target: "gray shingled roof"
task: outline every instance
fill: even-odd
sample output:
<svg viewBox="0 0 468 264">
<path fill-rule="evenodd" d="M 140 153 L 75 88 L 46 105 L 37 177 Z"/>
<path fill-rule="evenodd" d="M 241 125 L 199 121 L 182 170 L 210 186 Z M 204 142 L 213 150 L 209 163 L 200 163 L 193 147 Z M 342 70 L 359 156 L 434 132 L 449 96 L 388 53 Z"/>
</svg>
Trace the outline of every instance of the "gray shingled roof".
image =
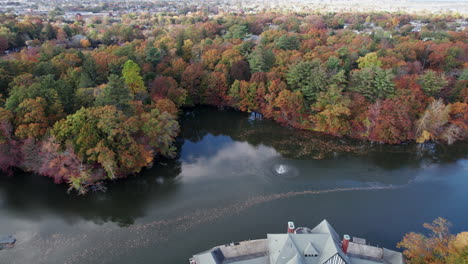
<svg viewBox="0 0 468 264">
<path fill-rule="evenodd" d="M 375 264 L 379 263 L 388 264 L 403 264 L 402 254 L 398 252 L 356 243 L 350 242 L 350 247 L 346 255 L 341 248 L 341 239 L 332 227 L 327 220 L 323 220 L 319 225 L 305 233 L 299 234 L 292 233 L 274 234 L 268 234 L 266 239 L 242 242 L 239 244 L 233 244 L 217 247 L 209 251 L 193 256 L 197 264 L 222 264 L 226 263 L 245 264 L 323 264 L 333 258 L 340 260 L 340 258 L 347 264 Z M 244 255 L 238 258 L 233 257 L 233 251 L 235 254 Z"/>
</svg>

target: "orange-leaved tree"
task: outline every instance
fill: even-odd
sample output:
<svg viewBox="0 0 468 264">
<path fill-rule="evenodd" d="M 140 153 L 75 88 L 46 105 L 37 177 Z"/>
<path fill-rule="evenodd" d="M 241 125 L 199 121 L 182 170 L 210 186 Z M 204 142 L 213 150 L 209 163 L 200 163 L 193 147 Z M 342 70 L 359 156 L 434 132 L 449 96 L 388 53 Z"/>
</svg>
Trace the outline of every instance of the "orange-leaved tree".
<svg viewBox="0 0 468 264">
<path fill-rule="evenodd" d="M 468 263 L 468 232 L 463 232 L 455 236 L 450 233 L 449 228 L 451 225 L 449 221 L 443 218 L 439 217 L 431 223 L 425 223 L 423 226 L 431 231 L 429 236 L 422 234 L 413 232 L 406 234 L 402 241 L 397 244 L 398 248 L 405 248 L 403 254 L 405 255 L 407 264 L 464 264 Z"/>
</svg>

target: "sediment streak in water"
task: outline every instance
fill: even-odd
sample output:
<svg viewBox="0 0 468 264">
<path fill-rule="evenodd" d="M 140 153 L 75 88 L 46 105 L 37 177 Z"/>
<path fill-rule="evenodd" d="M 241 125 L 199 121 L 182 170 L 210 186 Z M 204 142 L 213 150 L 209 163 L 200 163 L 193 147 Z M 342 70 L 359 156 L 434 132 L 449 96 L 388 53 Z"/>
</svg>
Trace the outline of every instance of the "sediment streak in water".
<svg viewBox="0 0 468 264">
<path fill-rule="evenodd" d="M 111 258 L 116 258 L 138 248 L 143 248 L 167 240 L 176 232 L 182 232 L 190 229 L 198 225 L 207 223 L 223 217 L 238 214 L 255 206 L 277 200 L 299 196 L 308 195 L 316 195 L 340 192 L 369 191 L 388 190 L 401 188 L 411 183 L 403 185 L 391 185 L 349 188 L 338 188 L 322 190 L 313 190 L 295 191 L 252 197 L 246 200 L 223 207 L 197 210 L 191 213 L 176 218 L 150 222 L 141 224 L 135 224 L 127 228 L 102 228 L 98 230 L 94 230 L 82 235 L 54 234 L 45 238 L 39 237 L 31 241 L 33 247 L 44 249 L 42 256 L 35 258 L 43 263 L 50 263 L 50 256 L 58 252 L 68 251 L 75 252 L 64 262 L 69 264 L 76 263 L 89 263 L 94 260 L 105 259 L 112 263 Z M 70 246 L 76 249 L 70 251 Z M 21 245 L 26 249 L 28 245 Z"/>
</svg>

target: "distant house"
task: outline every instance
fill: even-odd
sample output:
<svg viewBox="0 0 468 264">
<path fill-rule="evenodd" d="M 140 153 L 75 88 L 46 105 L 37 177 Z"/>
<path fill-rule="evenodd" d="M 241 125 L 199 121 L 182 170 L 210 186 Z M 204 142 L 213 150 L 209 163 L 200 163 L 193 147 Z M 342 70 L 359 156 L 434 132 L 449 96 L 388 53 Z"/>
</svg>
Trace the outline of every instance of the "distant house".
<svg viewBox="0 0 468 264">
<path fill-rule="evenodd" d="M 256 43 L 259 43 L 261 39 L 261 37 L 257 35 L 250 34 L 243 39 L 245 41 L 252 41 Z"/>
<path fill-rule="evenodd" d="M 457 21 L 456 19 L 456 24 L 458 24 L 455 30 L 458 32 L 463 31 L 464 31 L 467 26 L 468 28 L 468 22 L 467 20 L 459 19 Z"/>
<path fill-rule="evenodd" d="M 427 25 L 427 23 L 422 23 L 422 22 L 418 20 L 413 20 L 415 21 L 410 21 L 410 25 L 414 28 L 410 31 L 415 32 L 419 32 L 421 31 L 423 27 Z"/>
<path fill-rule="evenodd" d="M 89 39 L 86 36 L 79 34 L 72 36 L 69 44 L 69 45 L 73 47 L 81 47 L 81 41 L 84 40 Z"/>
<path fill-rule="evenodd" d="M 268 23 L 267 25 L 269 29 L 274 30 L 278 30 L 279 29 L 279 25 L 271 24 L 273 23 Z"/>
<path fill-rule="evenodd" d="M 218 14 L 219 12 L 219 8 L 216 6 L 209 6 L 207 10 L 209 12 L 207 13 Z"/>
<path fill-rule="evenodd" d="M 266 239 L 253 240 L 229 244 L 215 247 L 212 249 L 195 255 L 190 260 L 190 264 L 221 264 L 225 263 L 240 264 L 403 264 L 403 257 L 401 253 L 387 249 L 371 246 L 366 244 L 366 240 L 361 238 L 355 238 L 351 241 L 350 236 L 344 235 L 342 240 L 327 221 L 323 220 L 319 225 L 312 229 L 301 227 L 294 229 L 294 223 L 288 222 L 288 233 L 280 234 L 268 234 Z"/>
</svg>

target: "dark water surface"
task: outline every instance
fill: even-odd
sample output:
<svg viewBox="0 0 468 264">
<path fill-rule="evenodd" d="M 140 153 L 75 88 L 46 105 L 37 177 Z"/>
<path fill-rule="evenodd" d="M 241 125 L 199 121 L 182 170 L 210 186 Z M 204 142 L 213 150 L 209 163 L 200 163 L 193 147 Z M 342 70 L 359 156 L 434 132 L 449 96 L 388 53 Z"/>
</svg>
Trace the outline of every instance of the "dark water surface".
<svg viewBox="0 0 468 264">
<path fill-rule="evenodd" d="M 465 143 L 452 146 L 385 146 L 321 136 L 285 128 L 266 120 L 255 120 L 246 114 L 202 108 L 186 111 L 182 119 L 182 132 L 178 142 L 180 151 L 177 160 L 163 161 L 136 177 L 110 183 L 107 193 L 92 193 L 82 197 L 66 193 L 66 186 L 53 184 L 51 179 L 23 173 L 12 177 L 0 176 L 0 235 L 14 234 L 18 240 L 14 249 L 0 251 L 0 263 L 187 263 L 188 256 L 228 242 L 265 237 L 267 233 L 285 232 L 287 221 L 293 220 L 297 226 L 314 226 L 326 217 L 338 232 L 366 238 L 373 244 L 393 248 L 406 232 L 422 230 L 422 224 L 440 216 L 447 218 L 453 223 L 453 233 L 468 229 L 468 147 Z"/>
</svg>

